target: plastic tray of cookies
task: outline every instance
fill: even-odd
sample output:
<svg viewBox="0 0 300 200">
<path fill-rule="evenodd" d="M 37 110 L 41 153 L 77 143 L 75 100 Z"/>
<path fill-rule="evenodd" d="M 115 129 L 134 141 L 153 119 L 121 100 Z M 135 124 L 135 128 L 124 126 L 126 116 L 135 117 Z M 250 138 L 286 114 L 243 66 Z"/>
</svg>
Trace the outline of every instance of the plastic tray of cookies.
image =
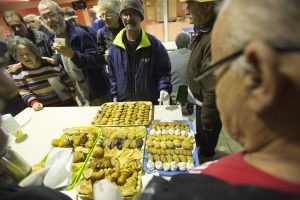
<svg viewBox="0 0 300 200">
<path fill-rule="evenodd" d="M 106 103 L 102 105 L 94 118 L 91 125 L 100 126 L 146 126 L 150 124 L 152 117 L 152 102 L 148 101 L 137 101 L 135 102 L 116 102 Z"/>
<path fill-rule="evenodd" d="M 83 172 L 81 179 L 76 188 L 77 194 L 82 198 L 91 199 L 93 192 L 93 184 L 97 181 L 104 179 L 108 179 L 118 187 L 124 198 L 131 198 L 137 194 L 141 189 L 141 179 L 143 164 L 144 146 L 147 129 L 144 127 L 136 126 L 138 127 L 102 127 L 102 133 L 103 133 L 99 139 L 87 164 Z"/>
<path fill-rule="evenodd" d="M 70 190 L 74 188 L 79 179 L 84 168 L 97 141 L 101 134 L 101 128 L 97 127 L 89 126 L 77 126 L 75 127 L 67 128 L 62 131 L 63 133 L 59 139 L 53 139 L 51 143 L 52 147 L 59 148 L 72 148 L 74 157 L 72 167 L 72 180 L 70 185 L 65 190 Z M 41 162 L 40 167 L 43 167 L 47 159 L 47 154 Z"/>
<path fill-rule="evenodd" d="M 157 172 L 161 175 L 171 176 L 182 173 L 186 173 L 195 166 L 199 166 L 199 161 L 198 154 L 196 146 L 192 122 L 185 120 L 178 120 L 170 121 L 166 122 L 157 120 L 158 121 L 153 121 L 149 127 L 145 146 L 144 167 L 144 171 L 147 173 L 153 173 Z"/>
</svg>

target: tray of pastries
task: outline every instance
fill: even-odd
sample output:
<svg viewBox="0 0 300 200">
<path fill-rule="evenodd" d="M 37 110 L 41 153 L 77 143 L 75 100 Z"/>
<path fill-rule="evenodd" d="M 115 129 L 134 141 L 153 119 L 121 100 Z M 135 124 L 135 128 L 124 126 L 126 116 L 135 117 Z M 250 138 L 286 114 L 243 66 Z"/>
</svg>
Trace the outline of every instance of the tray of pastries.
<svg viewBox="0 0 300 200">
<path fill-rule="evenodd" d="M 157 172 L 162 175 L 168 175 L 172 176 L 181 173 L 187 173 L 191 169 L 199 165 L 198 153 L 196 148 L 193 128 L 191 122 L 184 120 L 167 122 L 157 121 L 153 121 L 149 128 L 146 143 L 144 162 L 144 168 L 145 172 L 150 173 Z"/>
<path fill-rule="evenodd" d="M 97 113 L 92 122 L 92 125 L 99 126 L 146 126 L 150 124 L 152 117 L 152 103 L 147 101 L 138 101 L 136 102 L 122 102 L 110 103 L 106 103 L 101 106 L 99 111 Z"/>
<path fill-rule="evenodd" d="M 51 142 L 52 147 L 59 148 L 72 148 L 73 153 L 72 153 L 74 157 L 72 167 L 72 180 L 70 186 L 68 186 L 67 190 L 73 189 L 78 181 L 86 163 L 95 145 L 98 138 L 101 134 L 101 129 L 97 127 L 80 126 L 78 127 L 74 127 L 63 129 L 63 133 L 59 139 L 53 139 Z M 42 168 L 47 159 L 47 154 L 43 159 L 41 163 Z"/>
<path fill-rule="evenodd" d="M 93 184 L 98 181 L 104 179 L 108 179 L 118 187 L 124 197 L 129 198 L 137 194 L 141 187 L 141 180 L 142 166 L 144 151 L 144 142 L 147 129 L 144 127 L 103 127 L 103 134 L 99 139 L 83 172 L 82 177 L 77 186 L 77 194 L 82 198 L 92 198 L 93 192 Z"/>
</svg>

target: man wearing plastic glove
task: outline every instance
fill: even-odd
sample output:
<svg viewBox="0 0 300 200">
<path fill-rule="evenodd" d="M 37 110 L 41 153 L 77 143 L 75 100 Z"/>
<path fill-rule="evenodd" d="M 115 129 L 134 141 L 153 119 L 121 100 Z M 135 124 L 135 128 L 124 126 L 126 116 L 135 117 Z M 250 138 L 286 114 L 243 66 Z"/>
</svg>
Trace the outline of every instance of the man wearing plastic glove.
<svg viewBox="0 0 300 200">
<path fill-rule="evenodd" d="M 110 93 L 114 101 L 150 101 L 154 104 L 158 104 L 158 98 L 162 101 L 167 101 L 172 90 L 172 86 L 170 82 L 170 72 L 171 70 L 170 61 L 166 50 L 160 41 L 153 36 L 147 33 L 142 29 L 140 24 L 144 17 L 143 3 L 139 0 L 124 0 L 121 5 L 120 14 L 125 29 L 121 30 L 113 42 L 108 54 L 108 65 L 110 85 Z"/>
<path fill-rule="evenodd" d="M 222 126 L 216 105 L 215 92 L 215 80 L 212 74 L 199 82 L 194 80 L 194 78 L 200 75 L 209 65 L 211 61 L 211 51 L 210 47 L 211 33 L 216 16 L 214 9 L 216 3 L 215 0 L 180 0 L 187 2 L 187 10 L 190 14 L 190 18 L 196 26 L 200 26 L 200 30 L 192 42 L 192 50 L 187 70 L 187 79 L 188 85 L 196 103 L 196 142 L 198 147 L 200 147 L 199 152 L 200 159 L 203 158 L 210 158 L 215 155 L 215 148 L 218 142 L 219 136 Z"/>
</svg>

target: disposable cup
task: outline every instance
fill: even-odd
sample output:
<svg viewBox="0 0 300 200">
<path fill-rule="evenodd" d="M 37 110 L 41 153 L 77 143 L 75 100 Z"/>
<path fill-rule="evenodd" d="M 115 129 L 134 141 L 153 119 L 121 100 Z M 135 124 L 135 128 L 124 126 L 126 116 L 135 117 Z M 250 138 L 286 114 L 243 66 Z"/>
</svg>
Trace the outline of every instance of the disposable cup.
<svg viewBox="0 0 300 200">
<path fill-rule="evenodd" d="M 23 131 L 22 131 L 21 127 L 15 119 L 11 114 L 6 114 L 2 116 L 1 117 L 2 124 L 1 127 L 7 134 L 13 135 L 17 139 L 21 139 L 24 135 Z"/>
<path fill-rule="evenodd" d="M 54 40 L 57 45 L 66 46 L 65 38 L 54 38 Z"/>
</svg>

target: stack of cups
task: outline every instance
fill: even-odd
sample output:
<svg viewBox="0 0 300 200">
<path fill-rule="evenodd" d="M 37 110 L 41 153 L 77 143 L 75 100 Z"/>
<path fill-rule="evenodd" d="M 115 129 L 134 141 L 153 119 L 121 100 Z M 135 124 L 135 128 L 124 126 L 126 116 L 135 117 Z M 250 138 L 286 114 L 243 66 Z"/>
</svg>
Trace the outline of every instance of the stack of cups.
<svg viewBox="0 0 300 200">
<path fill-rule="evenodd" d="M 15 136 L 17 140 L 22 138 L 24 135 L 23 131 L 21 130 L 21 126 L 19 124 L 11 114 L 6 114 L 2 116 L 1 117 L 2 125 L 1 127 L 6 133 Z"/>
</svg>

